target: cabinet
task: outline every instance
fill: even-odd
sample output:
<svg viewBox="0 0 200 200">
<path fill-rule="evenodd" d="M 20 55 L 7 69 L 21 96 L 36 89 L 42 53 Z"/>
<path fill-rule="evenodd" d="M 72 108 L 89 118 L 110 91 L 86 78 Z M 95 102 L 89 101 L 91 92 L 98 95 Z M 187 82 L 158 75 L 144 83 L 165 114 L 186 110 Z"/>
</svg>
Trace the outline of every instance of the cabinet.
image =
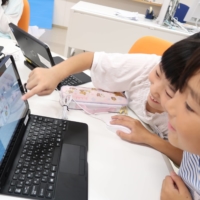
<svg viewBox="0 0 200 200">
<path fill-rule="evenodd" d="M 164 0 L 155 0 L 156 3 L 155 3 L 145 2 L 148 0 L 84 0 L 84 1 L 93 3 L 101 5 L 120 9 L 129 11 L 138 12 L 144 14 L 145 14 L 146 10 L 149 6 L 149 5 L 153 6 L 154 12 L 155 15 L 158 16 L 161 6 L 161 5 Z M 65 27 L 69 27 L 69 22 L 70 8 L 80 1 L 78 0 L 54 0 L 54 7 L 53 24 Z M 191 4 L 190 1 L 186 0 L 180 0 L 180 2 L 190 6 L 189 4 Z"/>
<path fill-rule="evenodd" d="M 135 21 L 119 17 L 114 14 L 120 10 L 110 7 L 102 6 L 81 1 L 71 8 L 70 18 L 67 36 L 66 41 L 65 52 L 65 56 L 69 57 L 72 48 L 95 52 L 96 51 L 104 51 L 110 53 L 116 52 L 121 53 L 127 53 L 130 48 L 134 42 L 143 36 L 150 35 L 165 39 L 173 43 L 178 41 L 190 35 L 190 34 L 185 32 L 181 30 L 173 30 L 159 25 L 154 21 L 145 19 L 144 15 L 140 14 L 138 21 Z"/>
<path fill-rule="evenodd" d="M 151 2 L 147 0 L 131 0 L 133 1 L 146 4 L 153 6 L 160 6 L 158 7 L 162 6 L 162 0 L 158 1 L 154 1 L 156 2 L 152 1 Z"/>
<path fill-rule="evenodd" d="M 134 0 L 84 0 L 84 1 L 93 3 L 105 6 L 116 8 L 129 11 L 137 12 L 145 14 L 146 10 L 149 6 L 149 5 L 138 2 L 141 0 L 132 1 Z M 53 24 L 65 27 L 68 27 L 69 25 L 70 8 L 80 1 L 81 0 L 54 0 L 54 11 Z M 157 16 L 160 10 L 160 6 L 154 6 L 154 12 Z"/>
<path fill-rule="evenodd" d="M 76 3 L 69 2 L 65 0 L 55 0 L 54 3 L 54 11 L 53 24 L 58 25 L 63 27 L 67 27 L 69 22 L 69 14 L 70 8 Z"/>
</svg>

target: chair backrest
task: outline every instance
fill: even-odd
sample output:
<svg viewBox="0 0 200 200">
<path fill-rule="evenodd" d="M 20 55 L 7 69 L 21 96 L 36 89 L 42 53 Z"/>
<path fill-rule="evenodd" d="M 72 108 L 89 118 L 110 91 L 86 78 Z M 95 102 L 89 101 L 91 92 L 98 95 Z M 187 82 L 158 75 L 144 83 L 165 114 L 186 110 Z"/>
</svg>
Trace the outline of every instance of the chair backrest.
<svg viewBox="0 0 200 200">
<path fill-rule="evenodd" d="M 173 44 L 167 41 L 156 37 L 150 36 L 144 36 L 136 41 L 133 45 L 129 51 L 129 53 L 139 53 L 152 54 L 156 54 L 161 56 L 164 52 L 166 50 Z"/>
<path fill-rule="evenodd" d="M 29 25 L 30 21 L 30 8 L 28 0 L 23 0 L 24 6 L 23 10 L 22 15 L 18 23 L 18 27 L 19 27 L 25 31 L 28 32 Z"/>
</svg>

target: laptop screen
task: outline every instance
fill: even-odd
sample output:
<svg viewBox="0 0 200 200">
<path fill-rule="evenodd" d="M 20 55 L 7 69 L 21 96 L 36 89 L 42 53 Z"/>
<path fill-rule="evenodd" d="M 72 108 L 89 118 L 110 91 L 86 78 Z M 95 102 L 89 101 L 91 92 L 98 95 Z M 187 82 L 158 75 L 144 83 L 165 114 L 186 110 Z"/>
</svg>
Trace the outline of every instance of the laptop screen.
<svg viewBox="0 0 200 200">
<path fill-rule="evenodd" d="M 9 58 L 2 66 L 0 63 L 0 166 L 2 162 L 13 136 L 18 125 L 20 121 L 24 116 L 27 110 L 27 104 L 22 100 L 21 99 L 22 93 L 20 89 L 19 78 L 17 73 L 16 72 L 11 59 Z"/>
<path fill-rule="evenodd" d="M 17 26 L 11 23 L 9 25 L 12 32 L 24 56 L 26 57 L 27 61 L 35 67 L 40 67 L 49 68 L 53 66 L 54 64 L 54 63 L 50 50 L 47 45 L 42 42 L 28 33 L 24 31 Z"/>
</svg>

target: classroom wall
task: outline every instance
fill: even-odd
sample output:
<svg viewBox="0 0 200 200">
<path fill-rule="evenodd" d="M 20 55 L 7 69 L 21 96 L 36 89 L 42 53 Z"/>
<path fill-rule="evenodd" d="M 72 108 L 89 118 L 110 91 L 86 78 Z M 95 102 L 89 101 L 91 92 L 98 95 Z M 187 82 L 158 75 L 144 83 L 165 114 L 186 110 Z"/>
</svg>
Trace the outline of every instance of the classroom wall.
<svg viewBox="0 0 200 200">
<path fill-rule="evenodd" d="M 52 24 L 61 26 L 66 27 L 68 27 L 70 14 L 70 8 L 78 2 L 80 0 L 29 0 L 30 5 L 31 9 L 31 16 L 30 25 L 32 26 L 36 25 L 40 27 L 41 28 L 45 28 L 50 29 L 52 26 Z M 88 2 L 102 5 L 121 9 L 124 10 L 142 13 L 143 14 L 145 14 L 146 10 L 149 6 L 149 5 L 137 2 L 135 2 L 132 0 L 83 0 L 87 2 Z M 158 15 L 160 10 L 160 6 L 153 6 L 154 11 L 155 15 Z M 180 0 L 180 2 L 190 6 L 191 2 L 192 1 L 186 0 Z M 155 0 L 158 1 L 164 1 L 162 0 Z"/>
</svg>

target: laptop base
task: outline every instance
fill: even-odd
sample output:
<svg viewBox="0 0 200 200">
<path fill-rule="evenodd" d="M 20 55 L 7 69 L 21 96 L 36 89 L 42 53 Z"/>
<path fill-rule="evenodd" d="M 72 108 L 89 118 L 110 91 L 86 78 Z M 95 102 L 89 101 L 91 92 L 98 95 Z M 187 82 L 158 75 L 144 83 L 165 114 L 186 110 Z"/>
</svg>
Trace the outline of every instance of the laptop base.
<svg viewBox="0 0 200 200">
<path fill-rule="evenodd" d="M 88 196 L 88 170 L 87 161 L 88 139 L 88 128 L 86 124 L 82 123 L 63 120 L 33 115 L 29 115 L 30 117 L 26 131 L 13 165 L 6 182 L 0 193 L 12 196 L 28 198 L 41 200 L 42 199 L 52 199 L 61 200 L 65 199 L 72 200 L 87 200 Z M 47 126 L 42 125 L 47 123 Z"/>
<path fill-rule="evenodd" d="M 2 77 L 9 77 L 11 87 L 4 87 L 5 91 L 2 94 L 1 101 L 4 106 L 0 118 L 0 194 L 31 199 L 52 199 L 61 200 L 65 199 L 70 200 L 87 200 L 88 196 L 88 166 L 87 162 L 88 140 L 88 129 L 87 124 L 54 118 L 30 114 L 30 109 L 27 101 L 23 101 L 21 97 L 25 92 L 13 56 L 9 55 L 1 59 L 0 63 L 1 75 L 0 79 L 1 85 L 8 84 Z"/>
<path fill-rule="evenodd" d="M 53 57 L 53 58 L 55 65 L 60 63 L 64 61 L 64 59 L 58 56 L 57 56 Z"/>
</svg>

